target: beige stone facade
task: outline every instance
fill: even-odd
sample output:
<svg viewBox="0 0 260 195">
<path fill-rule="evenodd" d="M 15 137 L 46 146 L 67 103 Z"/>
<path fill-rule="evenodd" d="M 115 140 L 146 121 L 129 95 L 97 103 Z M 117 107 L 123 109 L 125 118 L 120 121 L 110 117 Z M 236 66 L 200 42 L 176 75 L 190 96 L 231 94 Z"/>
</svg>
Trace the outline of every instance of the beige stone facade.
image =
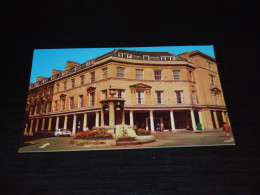
<svg viewBox="0 0 260 195">
<path fill-rule="evenodd" d="M 27 110 L 31 110 L 25 127 L 24 135 L 31 135 L 35 132 L 47 129 L 51 131 L 57 128 L 63 128 L 71 130 L 74 134 L 79 131 L 90 129 L 96 126 L 109 126 L 112 112 L 109 112 L 110 107 L 101 108 L 101 102 L 109 98 L 109 92 L 112 88 L 116 93 L 114 97 L 124 101 L 124 111 L 115 105 L 113 108 L 113 113 L 115 125 L 123 123 L 145 129 L 155 131 L 159 123 L 164 125 L 164 130 L 195 129 L 198 122 L 202 123 L 204 129 L 219 129 L 225 121 L 229 122 L 215 59 L 200 52 L 196 51 L 175 55 L 168 52 L 143 52 L 117 49 L 83 64 L 68 61 L 67 65 L 63 71 L 57 71 L 49 78 L 41 78 L 42 80 L 30 85 L 28 99 Z M 44 95 L 48 94 L 48 101 L 39 101 L 44 99 Z M 36 112 L 37 106 L 41 106 L 41 109 Z"/>
</svg>

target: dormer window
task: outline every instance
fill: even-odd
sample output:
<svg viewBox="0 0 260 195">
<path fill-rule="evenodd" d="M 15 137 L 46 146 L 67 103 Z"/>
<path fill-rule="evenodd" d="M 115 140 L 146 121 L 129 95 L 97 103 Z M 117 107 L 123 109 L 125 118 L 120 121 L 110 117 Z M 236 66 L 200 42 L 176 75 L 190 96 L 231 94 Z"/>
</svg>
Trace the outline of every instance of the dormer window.
<svg viewBox="0 0 260 195">
<path fill-rule="evenodd" d="M 119 52 L 118 55 L 118 57 L 127 58 L 132 58 L 132 54 L 124 53 Z"/>
<path fill-rule="evenodd" d="M 150 60 L 150 56 L 148 55 L 143 55 L 143 60 Z"/>
<path fill-rule="evenodd" d="M 161 60 L 164 61 L 170 61 L 175 60 L 175 56 L 161 56 Z"/>
</svg>

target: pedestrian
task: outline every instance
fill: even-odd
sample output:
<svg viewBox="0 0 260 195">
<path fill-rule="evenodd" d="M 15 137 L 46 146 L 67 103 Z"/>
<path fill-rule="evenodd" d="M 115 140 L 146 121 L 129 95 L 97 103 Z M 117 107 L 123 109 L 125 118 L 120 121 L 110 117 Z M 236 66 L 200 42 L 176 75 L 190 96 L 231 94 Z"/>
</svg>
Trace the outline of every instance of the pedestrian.
<svg viewBox="0 0 260 195">
<path fill-rule="evenodd" d="M 202 131 L 202 125 L 199 121 L 197 124 L 197 131 L 198 129 L 201 133 Z"/>
<path fill-rule="evenodd" d="M 164 129 L 164 125 L 162 121 L 160 126 L 162 133 Z"/>
<path fill-rule="evenodd" d="M 225 122 L 223 124 L 223 129 L 228 137 L 230 137 L 230 133 L 229 135 L 230 130 L 230 126 Z"/>
<path fill-rule="evenodd" d="M 156 123 L 156 131 L 158 132 L 160 129 L 160 124 L 158 123 Z"/>
</svg>

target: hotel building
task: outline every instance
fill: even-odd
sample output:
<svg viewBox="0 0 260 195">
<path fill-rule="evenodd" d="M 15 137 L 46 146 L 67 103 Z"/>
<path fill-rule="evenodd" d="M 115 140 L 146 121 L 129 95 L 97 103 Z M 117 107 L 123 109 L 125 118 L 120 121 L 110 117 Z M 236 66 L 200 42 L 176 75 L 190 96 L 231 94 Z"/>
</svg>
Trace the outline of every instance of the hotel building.
<svg viewBox="0 0 260 195">
<path fill-rule="evenodd" d="M 113 126 L 119 124 L 126 124 L 149 130 L 154 131 L 157 123 L 163 123 L 165 130 L 196 129 L 196 125 L 199 121 L 205 130 L 220 129 L 224 121 L 230 124 L 221 87 L 218 71 L 215 59 L 199 51 L 188 52 L 178 55 L 167 52 L 148 52 L 118 49 L 115 50 L 82 64 L 76 62 L 68 61 L 64 70 L 53 70 L 50 78 L 38 77 L 36 83 L 31 83 L 29 87 L 29 91 L 26 109 L 28 113 L 28 117 L 26 117 L 24 135 L 33 135 L 35 131 L 46 130 L 53 131 L 58 128 L 63 128 L 71 130 L 74 135 L 77 132 L 102 126 Z M 108 98 L 112 89 L 115 93 L 114 98 L 121 102 L 111 107 L 105 103 Z"/>
</svg>

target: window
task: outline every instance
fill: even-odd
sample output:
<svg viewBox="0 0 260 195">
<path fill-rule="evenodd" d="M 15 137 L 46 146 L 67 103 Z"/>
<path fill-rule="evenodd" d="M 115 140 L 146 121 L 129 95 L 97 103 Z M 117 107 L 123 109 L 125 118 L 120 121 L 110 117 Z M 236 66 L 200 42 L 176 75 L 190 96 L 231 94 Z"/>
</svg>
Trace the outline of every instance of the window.
<svg viewBox="0 0 260 195">
<path fill-rule="evenodd" d="M 75 79 L 72 79 L 72 82 L 71 84 L 72 90 L 75 86 Z"/>
<path fill-rule="evenodd" d="M 194 81 L 193 74 L 193 72 L 191 71 L 189 71 L 189 79 L 190 81 Z"/>
<path fill-rule="evenodd" d="M 91 72 L 91 83 L 94 83 L 95 81 L 95 72 Z"/>
<path fill-rule="evenodd" d="M 40 105 L 37 105 L 36 108 L 36 113 L 39 114 L 40 110 Z"/>
<path fill-rule="evenodd" d="M 118 55 L 118 57 L 128 58 L 132 58 L 132 54 L 124 53 L 119 52 Z"/>
<path fill-rule="evenodd" d="M 219 96 L 221 96 L 217 93 L 214 93 L 213 96 L 213 104 L 218 105 L 220 105 L 220 101 Z"/>
<path fill-rule="evenodd" d="M 163 92 L 164 91 L 158 91 L 154 92 L 156 93 L 156 103 L 159 104 L 163 104 L 164 103 Z"/>
<path fill-rule="evenodd" d="M 70 107 L 68 108 L 73 109 L 74 107 L 74 97 L 70 97 L 70 105 L 69 103 Z"/>
<path fill-rule="evenodd" d="M 197 104 L 197 99 L 196 92 L 194 91 L 192 91 L 192 100 L 193 104 Z"/>
<path fill-rule="evenodd" d="M 150 60 L 150 56 L 148 55 L 143 55 L 143 60 Z"/>
<path fill-rule="evenodd" d="M 216 81 L 216 77 L 213 75 L 209 75 L 210 77 L 210 84 L 213 85 L 217 85 Z"/>
<path fill-rule="evenodd" d="M 79 95 L 78 104 L 78 108 L 82 108 L 83 106 L 83 95 Z"/>
<path fill-rule="evenodd" d="M 67 88 L 67 83 L 66 80 L 63 84 L 64 92 Z"/>
<path fill-rule="evenodd" d="M 104 100 L 102 99 L 107 99 L 107 90 L 102 90 L 101 93 L 101 99 Z"/>
<path fill-rule="evenodd" d="M 210 62 L 208 62 L 208 68 L 209 70 L 213 70 L 213 64 Z"/>
<path fill-rule="evenodd" d="M 117 91 L 116 89 L 116 93 L 115 97 L 120 98 L 124 98 L 125 96 L 125 90 L 118 89 Z"/>
<path fill-rule="evenodd" d="M 173 70 L 173 79 L 176 80 L 181 80 L 181 70 Z"/>
<path fill-rule="evenodd" d="M 80 78 L 81 78 L 81 86 L 85 85 L 84 84 L 84 81 L 85 77 L 83 74 Z"/>
<path fill-rule="evenodd" d="M 58 101 L 55 101 L 54 104 L 54 111 L 57 111 L 58 109 Z"/>
<path fill-rule="evenodd" d="M 144 76 L 143 73 L 143 69 L 136 69 L 136 79 L 141 80 L 142 80 Z"/>
<path fill-rule="evenodd" d="M 43 96 L 46 96 L 46 88 L 44 88 L 43 91 Z"/>
<path fill-rule="evenodd" d="M 161 76 L 162 70 L 154 70 L 154 76 L 155 80 L 162 80 L 162 74 Z"/>
<path fill-rule="evenodd" d="M 90 106 L 94 106 L 95 102 L 94 100 L 95 98 L 95 93 L 93 92 L 89 94 L 89 104 Z"/>
<path fill-rule="evenodd" d="M 144 91 L 136 91 L 136 100 L 137 104 L 145 104 L 145 95 Z"/>
<path fill-rule="evenodd" d="M 49 90 L 49 95 L 52 95 L 53 93 L 53 87 L 50 87 Z"/>
<path fill-rule="evenodd" d="M 125 78 L 125 68 L 123 67 L 117 67 L 117 78 Z"/>
<path fill-rule="evenodd" d="M 175 60 L 175 56 L 161 56 L 161 60 L 164 61 L 166 61 Z"/>
<path fill-rule="evenodd" d="M 183 91 L 179 90 L 175 91 L 175 99 L 177 104 L 181 104 L 184 103 Z"/>
<path fill-rule="evenodd" d="M 61 99 L 61 110 L 65 110 L 65 99 Z"/>
<path fill-rule="evenodd" d="M 56 92 L 59 92 L 59 84 L 57 84 L 56 87 Z"/>
<path fill-rule="evenodd" d="M 47 103 L 47 112 L 51 112 L 51 103 Z"/>
<path fill-rule="evenodd" d="M 103 71 L 103 79 L 107 79 L 107 68 L 102 69 Z"/>
</svg>

